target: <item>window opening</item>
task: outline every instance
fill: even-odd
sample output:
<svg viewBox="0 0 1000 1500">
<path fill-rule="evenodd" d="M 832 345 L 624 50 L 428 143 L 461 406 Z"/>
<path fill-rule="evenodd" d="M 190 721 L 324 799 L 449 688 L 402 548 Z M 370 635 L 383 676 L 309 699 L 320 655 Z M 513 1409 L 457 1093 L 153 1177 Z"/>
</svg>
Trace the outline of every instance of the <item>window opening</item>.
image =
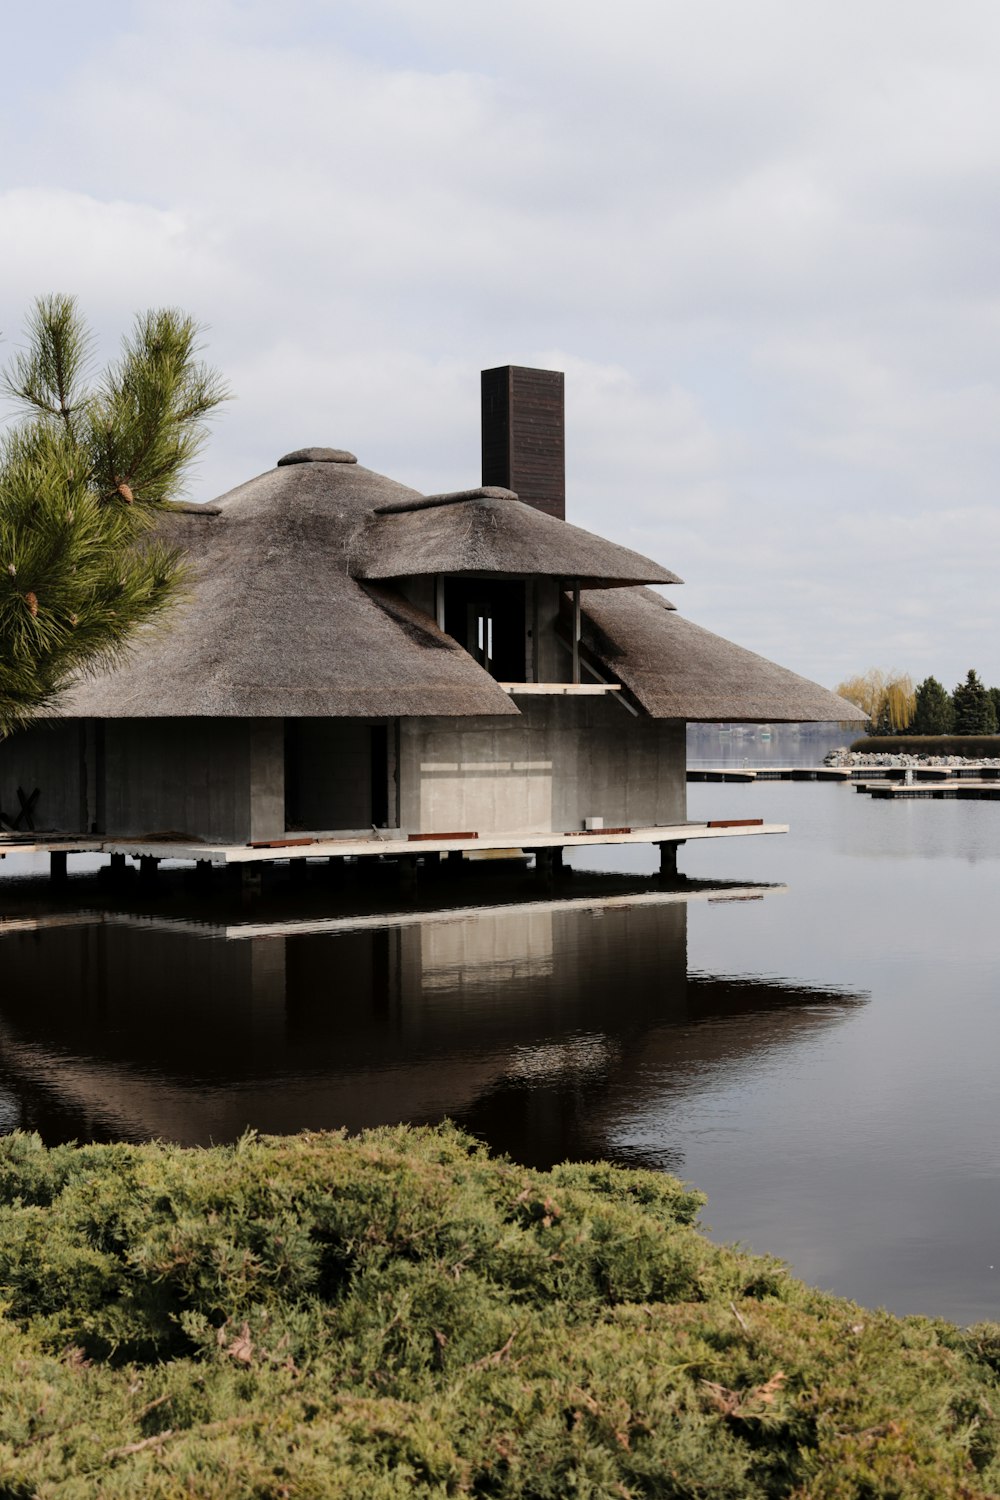
<svg viewBox="0 0 1000 1500">
<path fill-rule="evenodd" d="M 525 584 L 522 580 L 446 578 L 444 582 L 445 629 L 483 668 L 500 681 L 523 682 L 529 679 L 529 655 L 533 646 L 527 629 Z"/>
</svg>

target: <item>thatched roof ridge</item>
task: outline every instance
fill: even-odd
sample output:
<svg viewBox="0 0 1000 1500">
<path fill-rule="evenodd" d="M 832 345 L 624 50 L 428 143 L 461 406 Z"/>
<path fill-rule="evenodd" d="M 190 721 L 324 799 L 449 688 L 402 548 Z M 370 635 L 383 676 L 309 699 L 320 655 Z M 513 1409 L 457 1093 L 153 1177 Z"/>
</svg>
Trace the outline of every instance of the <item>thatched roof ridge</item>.
<svg viewBox="0 0 1000 1500">
<path fill-rule="evenodd" d="M 257 717 L 511 714 L 518 710 L 491 677 L 428 616 L 382 589 L 366 587 L 348 574 L 346 562 L 352 535 L 377 505 L 414 497 L 415 491 L 355 464 L 311 461 L 273 469 L 222 496 L 208 515 L 176 510 L 164 518 L 163 533 L 189 549 L 193 574 L 191 596 L 172 612 L 163 626 L 143 633 L 123 666 L 81 681 L 59 703 L 64 715 L 106 717 L 205 716 Z"/>
<path fill-rule="evenodd" d="M 277 468 L 294 464 L 317 462 L 324 462 L 356 464 L 358 460 L 354 454 L 346 450 L 321 447 L 310 447 L 292 451 L 277 460 Z"/>
<path fill-rule="evenodd" d="M 456 504 L 469 500 L 518 500 L 518 496 L 515 492 L 501 487 L 490 486 L 421 496 L 410 501 L 393 502 L 376 508 L 376 514 L 382 514 L 429 509 Z"/>
<path fill-rule="evenodd" d="M 500 496 L 477 490 L 470 498 L 444 496 L 431 508 L 382 506 L 357 533 L 352 543 L 350 569 L 356 578 L 377 579 L 443 573 L 487 573 L 577 578 L 592 587 L 645 583 L 680 584 L 678 576 L 639 554 L 551 516 L 500 492 Z"/>
<path fill-rule="evenodd" d="M 685 620 L 651 589 L 587 591 L 582 598 L 583 648 L 614 675 L 652 718 L 693 721 L 800 722 L 862 721 L 865 717 L 856 706 L 802 677 Z"/>
</svg>

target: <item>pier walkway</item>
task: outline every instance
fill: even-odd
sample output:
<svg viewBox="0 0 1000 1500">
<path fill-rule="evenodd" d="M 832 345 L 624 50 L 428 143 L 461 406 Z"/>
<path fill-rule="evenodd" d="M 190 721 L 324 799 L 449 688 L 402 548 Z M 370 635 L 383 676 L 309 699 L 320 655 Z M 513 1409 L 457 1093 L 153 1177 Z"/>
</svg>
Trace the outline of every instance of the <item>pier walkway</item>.
<svg viewBox="0 0 1000 1500">
<path fill-rule="evenodd" d="M 259 877 L 262 867 L 285 861 L 297 866 L 308 860 L 347 861 L 378 859 L 397 862 L 404 873 L 414 872 L 418 861 L 458 860 L 481 853 L 517 853 L 533 857 L 540 872 L 560 867 L 566 849 L 607 845 L 642 844 L 659 846 L 663 873 L 676 871 L 676 847 L 691 840 L 786 833 L 789 825 L 750 818 L 581 831 L 543 832 L 520 830 L 484 837 L 470 831 L 407 835 L 395 830 L 374 830 L 369 834 L 295 834 L 263 844 L 232 845 L 190 841 L 158 835 L 133 839 L 106 837 L 75 838 L 63 835 L 0 835 L 0 860 L 8 854 L 48 854 L 53 880 L 65 879 L 69 855 L 109 855 L 113 869 L 123 870 L 127 858 L 138 862 L 141 874 L 152 875 L 162 861 L 194 863 L 204 874 L 219 866 Z"/>
</svg>

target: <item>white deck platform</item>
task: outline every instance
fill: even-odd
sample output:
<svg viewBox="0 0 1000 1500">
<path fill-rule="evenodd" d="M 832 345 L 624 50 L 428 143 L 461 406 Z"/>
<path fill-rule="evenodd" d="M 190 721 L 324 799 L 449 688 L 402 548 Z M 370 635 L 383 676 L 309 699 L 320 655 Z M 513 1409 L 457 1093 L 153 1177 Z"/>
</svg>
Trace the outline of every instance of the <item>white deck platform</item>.
<svg viewBox="0 0 1000 1500">
<path fill-rule="evenodd" d="M 430 854 L 469 853 L 503 850 L 573 849 L 580 847 L 628 844 L 671 844 L 703 839 L 786 833 L 789 825 L 751 821 L 710 823 L 698 822 L 630 829 L 626 831 L 536 832 L 521 829 L 481 838 L 429 837 L 410 839 L 390 829 L 367 837 L 353 836 L 290 834 L 289 839 L 310 838 L 309 842 L 260 847 L 150 838 L 146 839 L 39 837 L 34 842 L 0 837 L 0 859 L 7 854 L 100 854 L 174 861 L 209 862 L 215 865 L 239 865 L 308 859 L 389 857 L 396 859 Z"/>
</svg>

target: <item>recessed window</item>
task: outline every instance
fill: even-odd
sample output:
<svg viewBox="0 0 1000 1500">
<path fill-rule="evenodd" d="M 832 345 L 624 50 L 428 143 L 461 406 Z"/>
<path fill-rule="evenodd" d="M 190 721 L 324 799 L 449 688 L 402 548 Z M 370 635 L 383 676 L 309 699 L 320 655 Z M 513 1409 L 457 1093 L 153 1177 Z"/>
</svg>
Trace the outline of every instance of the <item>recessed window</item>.
<svg viewBox="0 0 1000 1500">
<path fill-rule="evenodd" d="M 531 644 L 526 618 L 526 587 L 522 580 L 447 578 L 445 582 L 445 630 L 469 652 L 481 666 L 501 682 L 523 682 L 529 679 L 528 667 Z"/>
</svg>

